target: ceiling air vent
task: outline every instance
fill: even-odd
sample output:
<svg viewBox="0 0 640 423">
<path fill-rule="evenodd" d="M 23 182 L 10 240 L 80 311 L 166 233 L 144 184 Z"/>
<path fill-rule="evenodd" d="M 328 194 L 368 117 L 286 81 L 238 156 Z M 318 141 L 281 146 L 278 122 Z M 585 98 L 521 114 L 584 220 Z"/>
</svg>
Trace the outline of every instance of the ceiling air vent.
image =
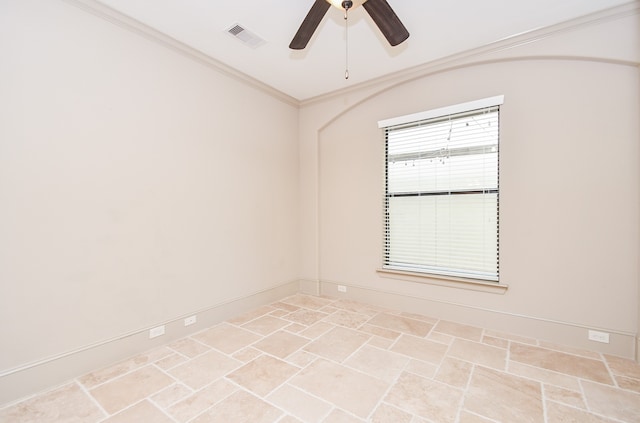
<svg viewBox="0 0 640 423">
<path fill-rule="evenodd" d="M 252 48 L 256 48 L 265 43 L 266 41 L 250 31 L 243 27 L 239 24 L 234 24 L 225 31 L 235 38 L 239 40 L 248 46 Z"/>
</svg>

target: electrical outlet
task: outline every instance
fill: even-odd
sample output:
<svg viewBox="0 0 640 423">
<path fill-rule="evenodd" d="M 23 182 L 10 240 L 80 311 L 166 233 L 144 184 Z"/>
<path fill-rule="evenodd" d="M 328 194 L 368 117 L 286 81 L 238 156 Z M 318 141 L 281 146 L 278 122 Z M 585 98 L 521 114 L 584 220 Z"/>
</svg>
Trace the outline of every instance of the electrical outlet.
<svg viewBox="0 0 640 423">
<path fill-rule="evenodd" d="M 347 292 L 347 287 L 343 285 L 338 285 L 337 288 L 338 292 L 343 292 L 343 293 Z"/>
<path fill-rule="evenodd" d="M 610 334 L 608 333 L 598 331 L 590 330 L 588 332 L 588 339 L 594 341 L 604 343 L 609 343 L 609 338 Z"/>
<path fill-rule="evenodd" d="M 197 321 L 197 317 L 198 316 L 194 315 L 184 319 L 184 326 L 188 326 L 196 323 Z"/>
<path fill-rule="evenodd" d="M 151 339 L 165 334 L 165 326 L 163 325 L 161 326 L 160 326 L 150 329 L 149 334 L 149 338 Z"/>
</svg>

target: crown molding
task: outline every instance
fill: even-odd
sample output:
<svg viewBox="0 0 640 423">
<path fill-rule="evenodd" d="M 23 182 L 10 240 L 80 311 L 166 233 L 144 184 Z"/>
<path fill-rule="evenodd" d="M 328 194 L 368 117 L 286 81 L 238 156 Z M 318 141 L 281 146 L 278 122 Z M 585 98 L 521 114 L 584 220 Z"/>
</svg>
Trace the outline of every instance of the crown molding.
<svg viewBox="0 0 640 423">
<path fill-rule="evenodd" d="M 123 14 L 95 0 L 61 0 L 67 3 L 106 21 L 161 45 L 175 52 L 200 63 L 227 76 L 243 82 L 280 100 L 296 107 L 300 104 L 299 100 L 284 93 L 252 77 L 209 56 L 204 53 L 177 40 L 137 20 Z"/>
<path fill-rule="evenodd" d="M 482 45 L 482 46 L 413 67 L 392 73 L 341 89 L 307 99 L 300 100 L 290 96 L 169 36 L 139 21 L 125 15 L 95 0 L 62 0 L 65 2 L 118 26 L 159 44 L 228 76 L 243 82 L 272 96 L 288 104 L 299 107 L 329 100 L 365 89 L 388 84 L 396 84 L 439 71 L 443 69 L 481 60 L 486 56 L 550 38 L 573 31 L 640 14 L 640 0 L 634 0 L 625 4 L 590 14 L 547 27 L 539 28 Z M 639 62 L 634 66 L 640 66 Z"/>
<path fill-rule="evenodd" d="M 481 46 L 396 72 L 324 94 L 300 101 L 300 106 L 307 106 L 311 104 L 326 101 L 369 88 L 380 87 L 386 87 L 450 69 L 481 62 L 489 62 L 487 56 L 497 53 L 517 48 L 521 46 L 555 37 L 563 34 L 608 22 L 640 14 L 640 0 L 635 0 L 628 3 L 573 19 L 551 26 L 539 28 L 491 42 Z M 640 63 L 618 60 L 608 60 L 602 59 L 601 61 L 640 67 Z M 555 56 L 562 59 L 586 60 L 586 57 Z M 500 59 L 496 61 L 503 61 L 506 59 Z M 543 56 L 547 59 L 551 56 Z"/>
</svg>

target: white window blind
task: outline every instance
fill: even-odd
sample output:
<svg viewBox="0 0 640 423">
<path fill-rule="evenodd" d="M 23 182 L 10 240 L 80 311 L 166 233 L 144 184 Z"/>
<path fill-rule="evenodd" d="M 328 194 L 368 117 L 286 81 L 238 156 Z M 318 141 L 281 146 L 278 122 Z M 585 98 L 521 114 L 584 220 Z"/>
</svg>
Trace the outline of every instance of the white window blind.
<svg viewBox="0 0 640 423">
<path fill-rule="evenodd" d="M 386 176 L 384 206 L 385 219 L 384 236 L 384 268 L 493 281 L 498 281 L 499 259 L 498 201 L 499 119 L 498 97 L 484 102 L 494 104 L 467 110 L 464 106 L 443 109 L 447 114 L 429 112 L 429 118 L 385 127 L 386 152 L 385 169 Z M 465 107 L 475 107 L 483 102 L 474 102 Z"/>
</svg>

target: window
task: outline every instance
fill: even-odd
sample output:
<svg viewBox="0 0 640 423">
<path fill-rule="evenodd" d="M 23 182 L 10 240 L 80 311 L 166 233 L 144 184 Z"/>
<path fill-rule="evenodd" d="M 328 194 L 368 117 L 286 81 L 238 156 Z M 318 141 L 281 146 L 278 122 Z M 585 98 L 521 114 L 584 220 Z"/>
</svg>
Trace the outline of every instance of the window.
<svg viewBox="0 0 640 423">
<path fill-rule="evenodd" d="M 385 128 L 384 259 L 383 268 L 387 269 L 466 278 L 494 282 L 498 282 L 499 258 L 499 185 L 499 107 L 504 98 L 500 96 L 380 122 L 379 126 Z"/>
</svg>

